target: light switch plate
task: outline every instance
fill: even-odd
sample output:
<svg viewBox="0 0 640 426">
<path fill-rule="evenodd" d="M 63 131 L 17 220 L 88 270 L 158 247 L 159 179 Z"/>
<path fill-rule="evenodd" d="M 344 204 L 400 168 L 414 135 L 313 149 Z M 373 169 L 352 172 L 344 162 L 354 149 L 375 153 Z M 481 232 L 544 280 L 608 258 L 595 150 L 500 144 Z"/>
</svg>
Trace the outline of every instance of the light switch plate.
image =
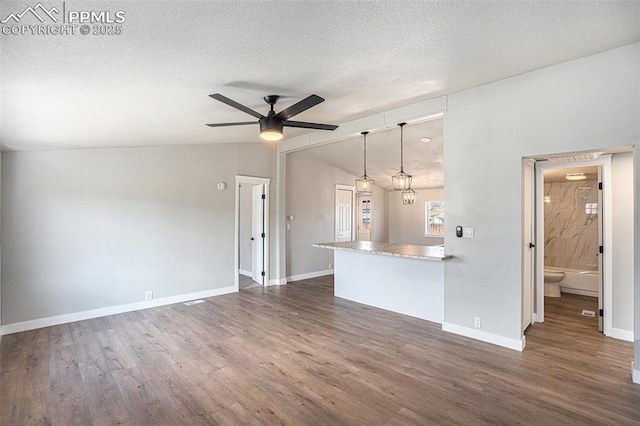
<svg viewBox="0 0 640 426">
<path fill-rule="evenodd" d="M 474 229 L 472 228 L 465 228 L 467 227 L 463 228 L 463 237 L 466 238 L 473 238 L 474 236 Z"/>
</svg>

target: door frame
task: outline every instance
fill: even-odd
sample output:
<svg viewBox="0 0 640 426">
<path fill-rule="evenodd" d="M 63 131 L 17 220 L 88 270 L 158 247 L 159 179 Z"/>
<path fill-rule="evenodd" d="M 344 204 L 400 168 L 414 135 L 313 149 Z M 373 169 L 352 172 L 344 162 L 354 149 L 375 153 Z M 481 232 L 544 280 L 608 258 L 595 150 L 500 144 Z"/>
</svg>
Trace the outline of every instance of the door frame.
<svg viewBox="0 0 640 426">
<path fill-rule="evenodd" d="M 613 310 L 612 298 L 613 294 L 612 252 L 612 191 L 611 168 L 611 155 L 602 155 L 596 159 L 576 162 L 552 163 L 539 161 L 535 162 L 536 176 L 536 189 L 535 200 L 536 212 L 535 216 L 536 238 L 536 254 L 535 258 L 536 264 L 535 284 L 536 312 L 535 318 L 536 322 L 544 322 L 544 209 L 543 205 L 544 189 L 544 170 L 590 166 L 601 166 L 602 196 L 603 200 L 601 208 L 603 225 L 601 230 L 603 241 L 604 250 L 602 254 L 602 267 L 600 273 L 602 277 L 603 295 L 603 313 L 604 327 L 603 331 L 606 336 L 613 336 L 612 326 Z"/>
<path fill-rule="evenodd" d="M 264 247 L 264 269 L 265 273 L 263 285 L 269 282 L 270 272 L 269 268 L 270 264 L 270 229 L 269 208 L 270 204 L 269 189 L 272 178 L 266 178 L 241 175 L 236 175 L 235 180 L 235 209 L 234 254 L 235 258 L 234 263 L 234 282 L 235 292 L 239 291 L 239 266 L 240 258 L 239 254 L 240 238 L 240 184 L 257 185 L 263 185 L 265 197 L 264 222 L 264 230 L 265 234 Z"/>
<path fill-rule="evenodd" d="M 338 195 L 338 190 L 348 190 L 352 192 L 351 207 L 351 241 L 354 241 L 355 237 L 355 229 L 356 219 L 354 211 L 354 207 L 356 206 L 356 195 L 355 186 L 349 185 L 335 184 L 334 187 L 334 232 L 333 236 L 335 241 L 337 230 L 337 219 L 336 210 Z"/>
<path fill-rule="evenodd" d="M 536 175 L 535 160 L 531 159 L 524 159 L 522 166 L 523 199 L 522 206 L 523 210 L 522 248 L 522 264 L 523 268 L 522 273 L 523 286 L 522 299 L 522 322 L 521 327 L 523 335 L 527 327 L 536 321 L 535 306 L 536 302 L 535 297 L 536 255 L 535 247 L 537 238 L 535 228 L 536 208 L 535 204 L 536 198 Z M 530 260 L 529 269 L 525 268 L 528 259 Z M 529 222 L 529 227 L 524 226 Z M 528 179 L 529 187 L 526 186 Z"/>
</svg>

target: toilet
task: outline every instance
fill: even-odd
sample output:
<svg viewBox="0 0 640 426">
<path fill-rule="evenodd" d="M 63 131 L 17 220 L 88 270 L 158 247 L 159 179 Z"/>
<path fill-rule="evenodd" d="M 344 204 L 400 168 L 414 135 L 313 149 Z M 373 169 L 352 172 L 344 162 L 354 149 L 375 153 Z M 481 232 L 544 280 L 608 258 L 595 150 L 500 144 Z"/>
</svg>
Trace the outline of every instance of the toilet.
<svg viewBox="0 0 640 426">
<path fill-rule="evenodd" d="M 560 285 L 558 284 L 565 278 L 565 274 L 563 271 L 547 269 L 545 267 L 544 274 L 544 297 L 561 297 Z"/>
</svg>

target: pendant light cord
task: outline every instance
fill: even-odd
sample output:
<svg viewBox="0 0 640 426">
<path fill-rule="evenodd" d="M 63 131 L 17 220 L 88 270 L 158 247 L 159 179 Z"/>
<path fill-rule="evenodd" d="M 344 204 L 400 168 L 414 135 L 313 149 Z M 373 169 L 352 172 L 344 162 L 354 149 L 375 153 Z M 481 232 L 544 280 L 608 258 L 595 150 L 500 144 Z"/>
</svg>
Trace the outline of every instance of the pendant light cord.
<svg viewBox="0 0 640 426">
<path fill-rule="evenodd" d="M 366 137 L 369 132 L 365 131 L 366 132 L 361 132 L 364 138 L 364 163 L 363 167 L 364 171 L 364 175 L 365 179 L 367 177 L 366 166 L 367 162 L 366 158 L 367 146 Z"/>
<path fill-rule="evenodd" d="M 404 172 L 403 167 L 403 128 L 406 123 L 399 123 L 399 124 L 401 131 L 401 173 L 403 173 Z"/>
</svg>

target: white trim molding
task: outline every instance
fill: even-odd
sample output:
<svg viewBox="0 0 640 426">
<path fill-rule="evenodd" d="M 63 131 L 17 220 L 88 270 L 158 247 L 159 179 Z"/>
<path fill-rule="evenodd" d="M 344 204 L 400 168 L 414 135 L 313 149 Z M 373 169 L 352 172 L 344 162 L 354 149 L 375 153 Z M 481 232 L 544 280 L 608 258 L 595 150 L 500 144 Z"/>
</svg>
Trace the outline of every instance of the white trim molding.
<svg viewBox="0 0 640 426">
<path fill-rule="evenodd" d="M 0 336 L 25 331 L 52 326 L 79 321 L 112 315 L 167 305 L 184 302 L 192 300 L 217 296 L 237 292 L 235 285 L 221 288 L 156 299 L 150 301 L 136 302 L 127 304 L 108 307 L 38 319 L 3 325 L 0 328 Z"/>
<path fill-rule="evenodd" d="M 244 269 L 239 269 L 239 273 L 240 275 L 252 277 L 252 275 L 253 275 L 251 271 L 243 270 Z"/>
<path fill-rule="evenodd" d="M 637 384 L 640 384 L 640 370 L 635 369 L 634 362 L 632 362 L 632 381 Z"/>
<path fill-rule="evenodd" d="M 526 345 L 526 336 L 524 336 L 520 339 L 513 339 L 483 331 L 462 326 L 455 324 L 444 322 L 442 324 L 442 330 L 451 333 L 460 335 L 507 348 L 518 351 L 523 351 Z"/>
<path fill-rule="evenodd" d="M 324 276 L 330 275 L 334 274 L 334 269 L 328 269 L 326 270 L 318 271 L 291 276 L 287 277 L 286 281 L 291 282 L 314 278 Z"/>
<path fill-rule="evenodd" d="M 615 328 L 611 328 L 609 333 L 605 334 L 609 337 L 626 341 L 633 342 L 634 342 L 634 332 L 631 330 L 626 330 Z"/>
<path fill-rule="evenodd" d="M 282 279 L 271 279 L 269 280 L 267 285 L 270 286 L 280 285 L 284 285 L 288 282 L 286 278 Z"/>
</svg>

